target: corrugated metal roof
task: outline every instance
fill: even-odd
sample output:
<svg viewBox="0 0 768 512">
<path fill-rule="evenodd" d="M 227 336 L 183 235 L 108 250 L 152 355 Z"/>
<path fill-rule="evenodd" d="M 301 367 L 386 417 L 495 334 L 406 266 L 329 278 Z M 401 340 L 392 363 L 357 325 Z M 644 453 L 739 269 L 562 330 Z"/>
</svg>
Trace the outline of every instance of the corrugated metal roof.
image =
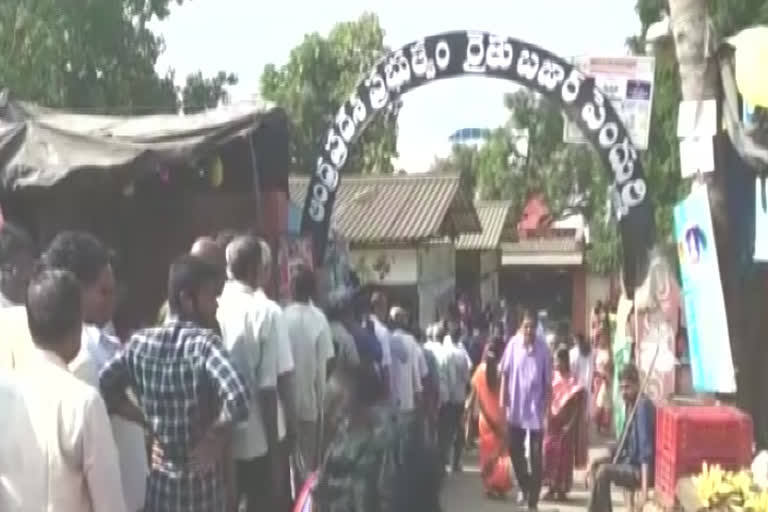
<svg viewBox="0 0 768 512">
<path fill-rule="evenodd" d="M 482 227 L 482 233 L 464 234 L 458 237 L 456 244 L 456 250 L 492 250 L 498 248 L 501 241 L 505 226 L 508 228 L 515 228 L 511 221 L 511 202 L 507 201 L 480 201 L 475 203 L 475 207 Z"/>
<path fill-rule="evenodd" d="M 353 243 L 401 243 L 414 242 L 447 235 L 481 231 L 481 226 L 477 214 L 471 202 L 460 189 L 460 181 L 458 175 L 443 175 L 426 174 L 422 175 L 376 176 L 343 176 L 336 196 L 332 224 L 342 237 Z M 303 207 L 309 182 L 308 178 L 291 177 L 289 181 L 291 199 Z"/>
</svg>

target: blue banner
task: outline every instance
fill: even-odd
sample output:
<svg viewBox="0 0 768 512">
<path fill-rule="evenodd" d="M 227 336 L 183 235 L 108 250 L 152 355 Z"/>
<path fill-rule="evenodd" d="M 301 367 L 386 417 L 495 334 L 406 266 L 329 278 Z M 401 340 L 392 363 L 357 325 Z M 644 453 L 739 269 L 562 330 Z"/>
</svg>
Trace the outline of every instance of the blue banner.
<svg viewBox="0 0 768 512">
<path fill-rule="evenodd" d="M 682 280 L 693 387 L 698 392 L 734 393 L 736 389 L 735 373 L 732 358 L 723 293 L 722 289 L 709 201 L 706 186 L 694 186 L 691 195 L 674 207 L 674 223 Z"/>
</svg>

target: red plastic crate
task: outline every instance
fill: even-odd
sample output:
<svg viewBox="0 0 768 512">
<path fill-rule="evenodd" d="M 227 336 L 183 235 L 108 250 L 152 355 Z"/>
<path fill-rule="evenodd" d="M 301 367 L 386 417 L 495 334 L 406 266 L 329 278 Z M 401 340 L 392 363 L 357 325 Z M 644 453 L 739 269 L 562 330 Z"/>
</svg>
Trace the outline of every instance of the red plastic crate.
<svg viewBox="0 0 768 512">
<path fill-rule="evenodd" d="M 677 480 L 682 476 L 700 472 L 703 462 L 716 463 L 728 469 L 738 469 L 749 466 L 752 460 L 753 428 L 751 418 L 739 410 L 731 407 L 715 406 L 676 406 L 666 405 L 658 408 L 656 418 L 655 494 L 661 505 L 669 507 L 674 505 Z"/>
</svg>

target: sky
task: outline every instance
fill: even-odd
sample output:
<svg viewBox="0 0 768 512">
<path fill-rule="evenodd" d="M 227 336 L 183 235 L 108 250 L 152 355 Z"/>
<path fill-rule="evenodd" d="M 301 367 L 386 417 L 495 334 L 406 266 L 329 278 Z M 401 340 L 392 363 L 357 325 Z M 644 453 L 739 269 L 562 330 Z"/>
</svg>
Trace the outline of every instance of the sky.
<svg viewBox="0 0 768 512">
<path fill-rule="evenodd" d="M 175 68 L 178 78 L 200 69 L 205 75 L 224 70 L 236 73 L 241 81 L 231 91 L 234 102 L 258 93 L 260 72 L 268 62 L 280 65 L 286 62 L 291 49 L 302 42 L 304 34 L 312 32 L 328 33 L 336 22 L 352 20 L 367 11 L 376 13 L 385 31 L 385 45 L 396 48 L 425 36 L 451 30 L 481 30 L 517 38 L 540 46 L 564 57 L 580 55 L 607 56 L 626 55 L 625 38 L 639 32 L 640 25 L 634 10 L 635 0 L 487 0 L 479 1 L 389 0 L 376 2 L 371 0 L 278 1 L 262 2 L 254 0 L 186 0 L 182 6 L 175 6 L 170 17 L 152 27 L 165 38 L 167 49 L 158 62 L 158 71 Z M 436 155 L 445 155 L 450 148 L 447 138 L 457 129 L 467 127 L 493 128 L 502 125 L 508 117 L 503 105 L 503 95 L 516 89 L 514 82 L 474 77 L 435 82 L 404 95 L 404 106 L 399 116 L 398 159 L 397 166 L 411 172 L 426 172 Z"/>
</svg>

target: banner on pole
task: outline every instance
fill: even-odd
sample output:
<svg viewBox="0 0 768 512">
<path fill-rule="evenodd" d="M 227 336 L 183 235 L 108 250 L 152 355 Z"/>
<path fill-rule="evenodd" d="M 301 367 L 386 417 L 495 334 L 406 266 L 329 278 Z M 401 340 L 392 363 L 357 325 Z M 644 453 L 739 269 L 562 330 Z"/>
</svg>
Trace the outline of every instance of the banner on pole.
<svg viewBox="0 0 768 512">
<path fill-rule="evenodd" d="M 693 386 L 696 392 L 736 393 L 736 383 L 727 323 L 724 297 L 722 289 L 709 201 L 706 186 L 695 186 L 690 195 L 674 207 L 674 224 L 681 272 Z"/>
</svg>

